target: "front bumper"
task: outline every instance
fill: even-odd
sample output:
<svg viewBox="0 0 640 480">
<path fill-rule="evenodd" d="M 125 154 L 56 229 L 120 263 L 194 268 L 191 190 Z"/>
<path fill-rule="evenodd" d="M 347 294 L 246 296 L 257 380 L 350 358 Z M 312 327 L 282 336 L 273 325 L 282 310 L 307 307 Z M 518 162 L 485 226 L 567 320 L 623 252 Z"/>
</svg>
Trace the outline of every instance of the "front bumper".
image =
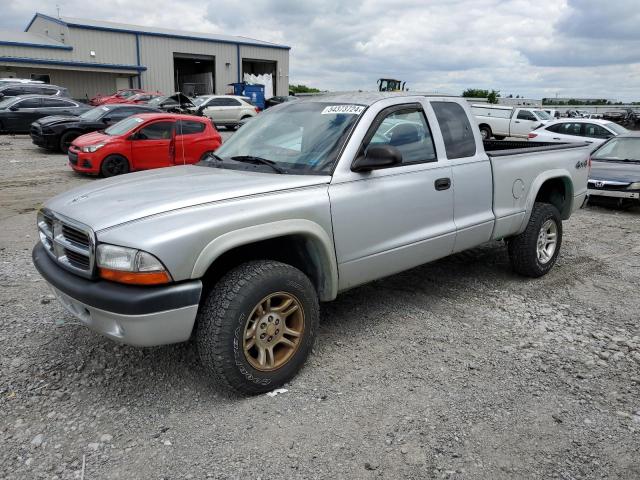
<svg viewBox="0 0 640 480">
<path fill-rule="evenodd" d="M 91 174 L 100 174 L 100 169 L 101 161 L 97 159 L 95 153 L 85 153 L 73 146 L 69 148 L 68 153 L 69 164 L 74 171 Z"/>
<path fill-rule="evenodd" d="M 61 304 L 85 325 L 95 331 L 121 343 L 138 346 L 152 346 L 182 342 L 188 340 L 191 334 L 197 313 L 202 287 L 201 281 L 197 280 L 156 287 L 144 287 L 119 284 L 102 280 L 95 281 L 82 278 L 69 272 L 58 265 L 47 253 L 39 242 L 33 250 L 32 256 L 34 264 L 45 280 L 49 283 Z"/>
<path fill-rule="evenodd" d="M 640 192 L 620 191 L 605 190 L 595 189 L 588 189 L 588 196 L 600 196 L 617 198 L 636 199 L 636 200 L 640 199 Z"/>
<path fill-rule="evenodd" d="M 32 140 L 33 144 L 43 148 L 52 149 L 57 148 L 59 142 L 58 135 L 45 133 L 39 130 L 37 132 L 33 127 L 30 132 L 30 136 Z"/>
</svg>

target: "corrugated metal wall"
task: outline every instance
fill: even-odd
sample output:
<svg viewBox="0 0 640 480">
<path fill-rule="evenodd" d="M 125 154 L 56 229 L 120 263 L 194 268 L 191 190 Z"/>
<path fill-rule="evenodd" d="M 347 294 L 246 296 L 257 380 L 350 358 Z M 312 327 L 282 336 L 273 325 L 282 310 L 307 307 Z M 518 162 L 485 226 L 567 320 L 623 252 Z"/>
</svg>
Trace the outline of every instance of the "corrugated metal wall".
<svg viewBox="0 0 640 480">
<path fill-rule="evenodd" d="M 71 71 L 62 69 L 42 68 L 33 68 L 21 66 L 8 66 L 0 69 L 0 77 L 4 76 L 8 71 L 14 73 L 17 77 L 24 78 L 30 78 L 30 74 L 48 74 L 52 84 L 63 86 L 67 88 L 71 97 L 81 100 L 92 97 L 98 93 L 107 94 L 113 93 L 116 88 L 116 79 L 119 75 L 114 73 L 81 71 Z"/>
<path fill-rule="evenodd" d="M 40 56 L 33 58 L 54 58 L 74 61 L 128 65 L 136 65 L 136 46 L 134 34 L 72 28 L 67 27 L 38 16 L 29 29 L 30 32 L 35 32 L 49 37 L 57 41 L 64 41 L 64 43 L 73 47 L 72 51 L 41 49 L 41 54 L 49 55 L 44 57 Z M 95 52 L 95 56 L 90 55 L 91 50 Z"/>
<path fill-rule="evenodd" d="M 166 93 L 174 92 L 174 53 L 197 54 L 215 57 L 215 87 L 216 93 L 226 93 L 226 84 L 237 81 L 237 51 L 235 45 L 202 41 L 140 35 L 140 44 L 141 64 L 147 66 L 147 71 L 142 73 L 142 85 L 144 89 L 159 90 Z"/>
<path fill-rule="evenodd" d="M 253 46 L 246 46 L 242 45 L 240 49 L 241 58 L 246 59 L 269 60 L 277 62 L 276 67 L 276 95 L 288 95 L 289 89 L 289 50 L 283 49 L 269 48 Z"/>
</svg>

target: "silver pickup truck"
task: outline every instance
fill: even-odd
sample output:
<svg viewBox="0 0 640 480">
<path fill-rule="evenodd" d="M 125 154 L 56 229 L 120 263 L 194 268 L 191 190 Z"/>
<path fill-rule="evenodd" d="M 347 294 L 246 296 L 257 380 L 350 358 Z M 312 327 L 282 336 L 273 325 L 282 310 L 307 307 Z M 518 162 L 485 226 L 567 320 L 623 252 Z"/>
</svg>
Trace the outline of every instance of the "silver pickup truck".
<svg viewBox="0 0 640 480">
<path fill-rule="evenodd" d="M 246 124 L 216 152 L 196 165 L 172 167 L 107 179 L 59 195 L 42 206 L 37 219 L 40 241 L 33 250 L 33 262 L 66 308 L 90 328 L 114 340 L 142 347 L 188 341 L 193 335 L 203 364 L 219 384 L 246 394 L 268 391 L 290 380 L 308 357 L 318 328 L 319 303 L 333 300 L 342 291 L 496 239 L 505 239 L 514 271 L 533 278 L 546 274 L 555 263 L 562 242 L 562 224 L 583 202 L 587 189 L 589 147 L 580 144 L 554 145 L 482 141 L 465 100 L 453 97 L 380 93 L 324 96 L 273 107 Z"/>
</svg>

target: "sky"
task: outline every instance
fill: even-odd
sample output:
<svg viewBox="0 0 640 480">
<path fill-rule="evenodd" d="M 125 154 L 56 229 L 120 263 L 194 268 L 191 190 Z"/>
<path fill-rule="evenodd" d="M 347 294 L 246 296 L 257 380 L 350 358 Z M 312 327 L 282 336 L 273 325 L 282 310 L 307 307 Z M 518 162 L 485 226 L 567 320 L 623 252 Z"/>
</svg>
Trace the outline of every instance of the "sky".
<svg viewBox="0 0 640 480">
<path fill-rule="evenodd" d="M 300 83 L 326 90 L 375 90 L 378 77 L 402 78 L 411 90 L 459 94 L 466 88 L 497 89 L 504 96 L 511 94 L 530 98 L 559 97 L 609 98 L 624 101 L 640 100 L 640 0 L 357 0 L 255 0 L 239 2 L 211 0 L 103 0 L 98 3 L 81 0 L 5 0 L 0 18 L 0 29 L 23 30 L 36 11 L 56 16 L 56 2 L 62 16 L 97 19 L 186 30 L 245 36 L 290 45 L 290 83 Z"/>
</svg>

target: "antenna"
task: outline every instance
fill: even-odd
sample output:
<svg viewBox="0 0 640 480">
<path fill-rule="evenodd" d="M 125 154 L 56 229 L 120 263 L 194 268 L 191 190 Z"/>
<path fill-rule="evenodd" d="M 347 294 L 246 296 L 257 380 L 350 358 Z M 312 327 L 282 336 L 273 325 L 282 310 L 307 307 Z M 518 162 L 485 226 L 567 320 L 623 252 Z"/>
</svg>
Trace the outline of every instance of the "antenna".
<svg viewBox="0 0 640 480">
<path fill-rule="evenodd" d="M 59 4 L 56 4 L 57 16 L 58 19 L 60 19 L 60 8 Z"/>
</svg>

